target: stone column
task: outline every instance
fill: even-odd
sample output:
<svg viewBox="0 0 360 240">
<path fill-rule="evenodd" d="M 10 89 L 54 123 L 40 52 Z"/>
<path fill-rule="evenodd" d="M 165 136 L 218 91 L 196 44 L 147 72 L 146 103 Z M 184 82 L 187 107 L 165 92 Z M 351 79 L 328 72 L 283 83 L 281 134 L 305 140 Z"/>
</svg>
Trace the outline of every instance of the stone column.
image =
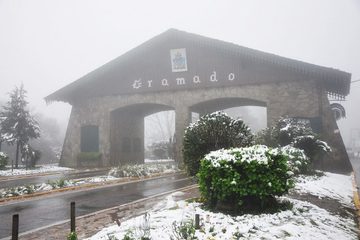
<svg viewBox="0 0 360 240">
<path fill-rule="evenodd" d="M 186 127 L 190 125 L 191 119 L 191 113 L 189 109 L 189 107 L 180 105 L 176 107 L 175 112 L 175 161 L 180 164 L 183 164 L 183 155 L 182 151 L 183 145 L 183 139 Z"/>
<path fill-rule="evenodd" d="M 77 167 L 77 155 L 80 151 L 80 120 L 78 108 L 75 106 L 73 106 L 71 112 L 70 117 L 67 128 L 66 135 L 64 141 L 61 155 L 60 160 L 60 166 L 73 167 Z"/>
<path fill-rule="evenodd" d="M 106 111 L 105 111 L 100 114 L 99 123 L 99 151 L 101 152 L 102 156 L 102 166 L 109 166 L 110 164 L 110 112 Z"/>
</svg>

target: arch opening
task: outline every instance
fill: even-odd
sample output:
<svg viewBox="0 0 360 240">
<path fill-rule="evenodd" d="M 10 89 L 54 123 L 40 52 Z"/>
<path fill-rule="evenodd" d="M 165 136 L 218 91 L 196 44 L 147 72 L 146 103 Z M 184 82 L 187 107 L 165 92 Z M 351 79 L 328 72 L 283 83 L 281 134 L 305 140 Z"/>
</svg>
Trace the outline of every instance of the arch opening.
<svg viewBox="0 0 360 240">
<path fill-rule="evenodd" d="M 139 164 L 144 163 L 144 157 L 145 151 L 144 147 L 145 141 L 145 118 L 148 116 L 158 112 L 169 111 L 173 109 L 172 107 L 160 104 L 145 103 L 139 104 L 130 105 L 113 110 L 110 114 L 110 165 L 117 166 L 117 165 L 134 164 Z"/>
<path fill-rule="evenodd" d="M 239 118 L 243 120 L 251 129 L 253 133 L 255 133 L 267 127 L 267 107 L 265 102 L 260 101 L 251 99 L 243 98 L 218 98 L 198 103 L 190 107 L 191 113 L 191 118 L 192 122 L 196 121 L 203 115 L 217 111 L 223 111 L 233 118 Z"/>
<path fill-rule="evenodd" d="M 144 141 L 145 157 L 145 162 L 164 161 L 174 161 L 174 148 L 175 138 L 174 140 L 175 132 L 175 111 L 173 110 L 168 111 L 163 111 L 152 114 L 145 117 L 145 137 Z"/>
</svg>

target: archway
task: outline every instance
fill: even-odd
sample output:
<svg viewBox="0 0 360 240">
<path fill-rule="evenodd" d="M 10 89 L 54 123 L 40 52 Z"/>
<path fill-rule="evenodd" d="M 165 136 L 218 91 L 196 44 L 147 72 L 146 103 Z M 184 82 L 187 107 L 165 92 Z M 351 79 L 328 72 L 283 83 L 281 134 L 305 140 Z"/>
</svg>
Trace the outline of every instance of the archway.
<svg viewBox="0 0 360 240">
<path fill-rule="evenodd" d="M 265 102 L 260 101 L 252 99 L 244 98 L 232 98 L 218 98 L 198 103 L 190 107 L 192 117 L 192 121 L 197 120 L 200 116 L 220 110 L 226 112 L 230 116 L 234 118 L 240 118 L 251 128 L 254 133 L 262 129 L 267 127 L 267 107 Z"/>
<path fill-rule="evenodd" d="M 122 107 L 112 111 L 110 115 L 110 165 L 118 165 L 131 164 L 144 163 L 144 118 L 147 116 L 157 112 L 172 110 L 173 108 L 165 105 L 148 103 L 144 103 L 140 104 L 135 104 Z"/>
</svg>

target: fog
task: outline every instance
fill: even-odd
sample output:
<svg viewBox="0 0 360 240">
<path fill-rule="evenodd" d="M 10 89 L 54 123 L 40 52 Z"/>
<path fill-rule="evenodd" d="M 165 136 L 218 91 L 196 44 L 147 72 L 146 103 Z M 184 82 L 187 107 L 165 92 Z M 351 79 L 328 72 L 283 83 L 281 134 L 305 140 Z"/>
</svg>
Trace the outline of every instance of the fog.
<svg viewBox="0 0 360 240">
<path fill-rule="evenodd" d="M 0 101 L 7 101 L 7 93 L 22 82 L 28 93 L 28 98 L 32 111 L 57 119 L 64 130 L 70 113 L 70 105 L 63 103 L 45 104 L 44 97 L 140 44 L 170 28 L 174 28 L 234 43 L 243 46 L 323 66 L 335 68 L 351 73 L 353 81 L 360 79 L 360 0 L 298 0 L 292 1 L 284 0 L 272 1 L 268 0 L 230 1 L 150 1 L 86 0 L 0 0 Z M 359 127 L 360 114 L 357 106 L 360 102 L 360 82 L 354 82 L 351 87 L 351 92 L 344 104 L 348 117 L 338 122 L 345 142 L 349 141 L 351 130 Z"/>
</svg>

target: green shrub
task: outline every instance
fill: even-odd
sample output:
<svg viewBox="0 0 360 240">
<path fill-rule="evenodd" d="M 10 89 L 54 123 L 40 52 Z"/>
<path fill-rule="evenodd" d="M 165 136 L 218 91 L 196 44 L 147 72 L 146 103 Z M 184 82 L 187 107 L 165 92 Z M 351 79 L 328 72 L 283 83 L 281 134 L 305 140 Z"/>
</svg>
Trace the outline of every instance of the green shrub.
<svg viewBox="0 0 360 240">
<path fill-rule="evenodd" d="M 2 170 L 6 168 L 8 161 L 8 157 L 5 153 L 1 152 L 0 153 L 0 170 Z"/>
<path fill-rule="evenodd" d="M 272 147 L 285 146 L 293 143 L 296 138 L 300 136 L 311 135 L 315 135 L 312 130 L 309 124 L 301 120 L 293 118 L 287 118 L 281 117 L 275 124 L 275 125 L 259 132 L 255 138 L 257 144 L 261 144 L 266 145 Z"/>
<path fill-rule="evenodd" d="M 238 119 L 236 120 L 228 116 L 222 112 L 216 112 L 202 116 L 198 121 L 192 124 L 186 129 L 183 144 L 184 163 L 186 164 L 187 170 L 190 175 L 194 175 L 199 172 L 200 161 L 208 152 L 224 148 L 239 147 L 250 146 L 253 142 L 253 136 L 248 126 L 246 126 L 242 120 Z"/>
<path fill-rule="evenodd" d="M 305 122 L 301 120 L 292 118 L 280 118 L 274 126 L 270 128 L 267 128 L 256 135 L 255 140 L 257 144 L 262 144 L 266 145 L 270 147 L 281 147 L 288 146 L 293 147 L 304 150 L 304 152 L 308 158 L 309 163 L 301 167 L 300 173 L 311 173 L 314 166 L 319 166 L 319 164 L 327 153 L 331 151 L 330 147 L 328 146 L 326 142 L 320 140 L 318 135 L 314 133 L 309 125 Z"/>
<path fill-rule="evenodd" d="M 324 157 L 330 152 L 331 152 L 331 148 L 328 146 L 326 142 L 319 140 L 316 136 L 310 135 L 306 135 L 304 136 L 300 136 L 296 138 L 295 139 L 292 145 L 297 148 L 303 149 L 305 153 L 309 158 L 311 162 L 315 167 L 319 167 Z"/>
<path fill-rule="evenodd" d="M 271 151 L 275 153 L 277 150 L 279 153 L 287 156 L 287 161 L 290 171 L 292 171 L 295 175 L 300 174 L 308 174 L 313 172 L 313 170 L 309 159 L 305 153 L 303 149 L 296 148 L 290 145 L 285 146 L 280 148 L 274 149 Z"/>
<path fill-rule="evenodd" d="M 280 196 L 286 193 L 293 185 L 291 178 L 292 173 L 289 169 L 287 162 L 287 156 L 282 154 L 278 151 L 274 151 L 262 145 L 255 145 L 255 146 L 244 148 L 237 148 L 226 150 L 223 149 L 209 153 L 201 162 L 201 166 L 198 176 L 201 196 L 205 199 L 206 203 L 212 208 L 218 207 L 222 205 L 230 206 L 231 210 L 237 210 L 243 207 L 267 207 L 267 204 L 273 202 L 275 196 Z"/>
</svg>

